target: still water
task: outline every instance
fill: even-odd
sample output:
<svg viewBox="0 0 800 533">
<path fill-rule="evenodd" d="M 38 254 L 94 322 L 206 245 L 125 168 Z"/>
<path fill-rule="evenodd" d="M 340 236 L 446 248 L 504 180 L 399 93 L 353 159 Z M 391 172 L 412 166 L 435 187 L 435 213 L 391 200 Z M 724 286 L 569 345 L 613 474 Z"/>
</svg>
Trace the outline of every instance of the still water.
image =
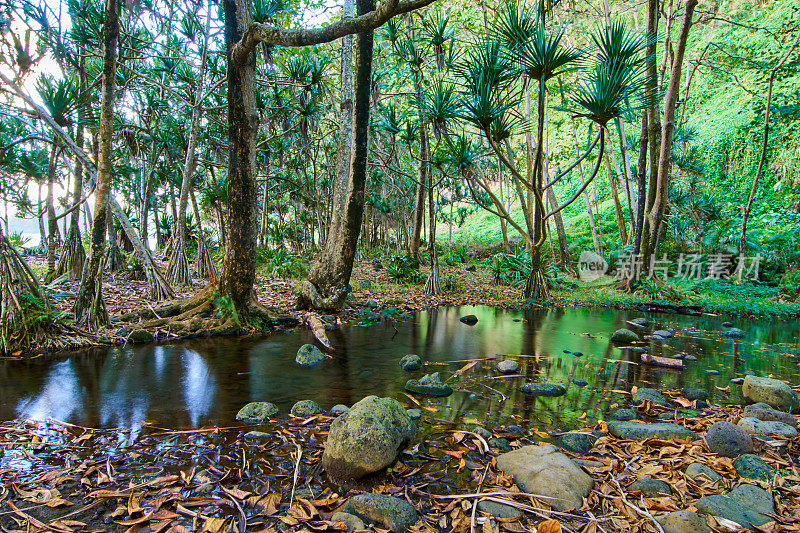
<svg viewBox="0 0 800 533">
<path fill-rule="evenodd" d="M 739 401 L 739 388 L 728 381 L 748 371 L 799 383 L 798 321 L 735 321 L 746 334 L 740 341 L 721 336 L 723 317 L 690 317 L 666 314 L 650 315 L 606 309 L 558 309 L 514 311 L 482 307 L 452 307 L 422 312 L 397 320 L 386 320 L 367 326 L 351 324 L 328 333 L 337 350 L 331 359 L 314 368 L 302 368 L 293 361 L 299 346 L 313 341 L 310 331 L 301 329 L 259 338 L 211 338 L 173 344 L 157 344 L 87 350 L 62 358 L 0 363 L 0 419 L 53 419 L 90 427 L 116 427 L 134 432 L 144 424 L 167 428 L 235 425 L 235 413 L 248 401 L 269 401 L 278 405 L 284 417 L 295 401 L 312 398 L 326 410 L 339 403 L 349 405 L 368 395 L 392 396 L 408 407 L 415 407 L 413 400 L 402 392 L 406 379 L 437 371 L 457 392 L 447 399 L 416 398 L 430 416 L 457 421 L 550 428 L 567 428 L 601 418 L 617 405 L 625 405 L 632 386 L 665 388 L 690 387 L 708 390 L 716 403 Z M 681 371 L 638 365 L 638 356 L 609 342 L 610 334 L 631 319 L 646 315 L 656 329 L 674 328 L 676 336 L 663 342 L 652 342 L 648 350 L 655 355 L 689 354 L 698 358 Z M 544 381 L 566 385 L 567 395 L 557 398 L 530 398 L 516 390 L 525 381 Z M 519 377 L 498 376 L 494 369 L 498 356 L 517 356 L 520 366 Z M 427 362 L 421 371 L 410 373 L 400 370 L 398 360 L 407 353 L 417 353 Z M 474 326 L 464 325 L 458 317 L 474 313 L 480 321 Z M 573 382 L 583 380 L 589 384 L 580 388 Z"/>
</svg>

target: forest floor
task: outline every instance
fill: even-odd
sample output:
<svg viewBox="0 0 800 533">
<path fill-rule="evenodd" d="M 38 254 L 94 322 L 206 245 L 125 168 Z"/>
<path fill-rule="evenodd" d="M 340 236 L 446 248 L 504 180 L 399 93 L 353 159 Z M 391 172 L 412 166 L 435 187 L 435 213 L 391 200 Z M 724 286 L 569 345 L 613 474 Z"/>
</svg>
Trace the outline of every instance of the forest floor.
<svg viewBox="0 0 800 533">
<path fill-rule="evenodd" d="M 420 520 L 408 532 L 559 532 L 660 531 L 668 513 L 700 510 L 710 514 L 738 516 L 740 504 L 719 495 L 744 487 L 770 502 L 742 504 L 760 533 L 800 531 L 800 490 L 798 438 L 755 439 L 755 452 L 768 464 L 769 480 L 744 476 L 738 461 L 712 453 L 704 440 L 621 439 L 612 436 L 604 422 L 583 429 L 597 431 L 600 437 L 583 453 L 566 452 L 590 476 L 592 487 L 581 508 L 558 513 L 548 503 L 548 498 L 524 493 L 495 462 L 501 451 L 493 443 L 500 440 L 506 449 L 538 444 L 556 437 L 534 428 L 520 434 L 519 428 L 493 427 L 490 440 L 427 412 L 418 423 L 419 433 L 391 469 L 354 489 L 332 485 L 319 466 L 332 416 L 325 415 L 276 421 L 265 425 L 178 431 L 147 427 L 141 435 L 128 435 L 117 430 L 97 430 L 54 421 L 46 423 L 21 422 L 0 424 L 0 443 L 5 451 L 0 467 L 0 527 L 9 532 L 46 531 L 61 533 L 99 531 L 209 532 L 252 531 L 345 531 L 344 524 L 333 517 L 352 496 L 367 491 L 392 496 L 410 503 Z M 712 424 L 721 420 L 736 420 L 742 414 L 739 406 L 712 406 L 699 414 L 675 421 L 702 436 Z M 677 390 L 668 395 L 675 406 L 661 407 L 645 401 L 638 413 L 649 417 L 674 411 L 686 403 Z M 385 532 L 397 517 L 385 509 L 361 517 L 377 522 L 370 531 Z M 701 516 L 717 532 L 744 531 L 728 518 Z M 642 492 L 632 483 L 644 478 L 671 488 L 664 493 Z M 669 531 L 711 531 L 696 524 L 684 523 L 684 528 Z M 686 468 L 697 463 L 706 473 L 699 477 Z M 685 515 L 671 515 L 673 524 Z"/>
</svg>

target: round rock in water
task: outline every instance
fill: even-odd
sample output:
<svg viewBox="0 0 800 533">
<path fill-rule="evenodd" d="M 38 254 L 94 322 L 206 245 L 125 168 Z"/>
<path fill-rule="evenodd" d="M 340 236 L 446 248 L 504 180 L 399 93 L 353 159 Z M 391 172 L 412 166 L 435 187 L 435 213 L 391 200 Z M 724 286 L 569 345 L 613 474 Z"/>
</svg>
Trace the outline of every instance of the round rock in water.
<svg viewBox="0 0 800 533">
<path fill-rule="evenodd" d="M 584 387 L 588 385 L 588 383 L 586 380 L 582 379 L 573 379 L 572 382 L 575 385 L 579 387 Z"/>
<path fill-rule="evenodd" d="M 707 391 L 697 389 L 687 388 L 683 388 L 682 391 L 682 396 L 687 399 L 692 401 L 699 400 L 708 400 L 708 395 Z"/>
<path fill-rule="evenodd" d="M 589 433 L 576 431 L 566 433 L 558 437 L 556 443 L 560 448 L 573 453 L 581 455 L 586 454 L 593 446 L 598 437 L 599 436 Z"/>
<path fill-rule="evenodd" d="M 733 327 L 722 333 L 722 335 L 732 338 L 739 339 L 739 338 L 743 338 L 745 335 L 744 331 L 738 328 Z"/>
<path fill-rule="evenodd" d="M 733 327 L 734 324 L 732 322 L 726 321 L 721 324 L 721 326 L 724 328 L 728 328 Z"/>
<path fill-rule="evenodd" d="M 461 317 L 459 320 L 463 323 L 469 325 L 474 325 L 478 322 L 478 318 L 474 315 L 468 315 Z"/>
<path fill-rule="evenodd" d="M 407 411 L 406 411 L 408 415 L 412 420 L 416 420 L 420 419 L 422 415 L 422 411 L 419 409 L 407 409 Z"/>
<path fill-rule="evenodd" d="M 520 391 L 524 393 L 537 396 L 554 397 L 561 396 L 566 393 L 566 389 L 561 385 L 546 383 L 526 383 L 519 388 Z"/>
<path fill-rule="evenodd" d="M 633 402 L 637 405 L 646 400 L 650 400 L 651 403 L 665 407 L 670 407 L 669 403 L 662 393 L 656 389 L 650 388 L 639 388 L 633 396 Z"/>
<path fill-rule="evenodd" d="M 512 374 L 518 371 L 519 367 L 519 363 L 517 361 L 508 359 L 510 360 L 504 360 L 499 362 L 496 367 L 498 372 L 502 374 Z"/>
<path fill-rule="evenodd" d="M 419 355 L 413 354 L 408 354 L 403 357 L 399 362 L 399 366 L 406 371 L 414 371 L 419 370 L 422 366 L 422 361 Z"/>
<path fill-rule="evenodd" d="M 437 373 L 427 374 L 422 378 L 418 380 L 408 380 L 404 388 L 406 391 L 421 394 L 437 397 L 443 397 L 451 395 L 453 393 L 453 389 L 449 386 L 441 382 L 438 371 Z"/>
<path fill-rule="evenodd" d="M 350 410 L 337 418 L 331 424 L 322 459 L 323 466 L 328 474 L 337 482 L 343 482 L 360 478 L 366 475 L 379 471 L 393 463 L 408 441 L 416 435 L 416 427 L 403 407 L 394 399 L 369 396 L 352 405 Z"/>
<path fill-rule="evenodd" d="M 666 330 L 657 330 L 652 333 L 653 336 L 657 335 L 664 338 L 669 338 L 673 336 L 673 332 Z"/>
<path fill-rule="evenodd" d="M 339 415 L 344 413 L 348 411 L 349 409 L 346 405 L 340 404 L 338 404 L 331 408 L 331 413 Z"/>
<path fill-rule="evenodd" d="M 625 328 L 621 328 L 613 333 L 611 336 L 611 341 L 618 342 L 636 342 L 640 340 L 639 336 L 634 332 L 630 330 Z"/>
<path fill-rule="evenodd" d="M 236 415 L 236 419 L 242 422 L 253 424 L 263 424 L 271 417 L 278 413 L 278 407 L 271 403 L 267 402 L 251 402 L 242 407 Z"/>
<path fill-rule="evenodd" d="M 314 366 L 319 364 L 326 359 L 325 355 L 315 346 L 311 344 L 305 344 L 299 348 L 296 357 L 296 362 L 302 366 Z"/>
<path fill-rule="evenodd" d="M 584 251 L 579 255 L 578 266 L 578 275 L 580 280 L 584 282 L 592 282 L 604 276 L 608 270 L 608 264 L 604 257 L 594 252 L 588 251 Z"/>
<path fill-rule="evenodd" d="M 753 442 L 751 436 L 742 428 L 730 422 L 724 421 L 720 421 L 715 423 L 708 429 L 706 437 L 706 442 L 711 452 L 727 457 L 735 458 L 742 454 L 752 453 L 753 449 Z"/>
<path fill-rule="evenodd" d="M 311 400 L 301 400 L 294 404 L 290 411 L 291 414 L 296 417 L 307 417 L 316 415 L 322 413 L 323 411 L 317 403 Z"/>
<path fill-rule="evenodd" d="M 632 320 L 631 319 L 631 323 L 635 324 L 641 327 L 646 327 L 650 324 L 647 318 L 642 317 L 640 318 L 636 318 Z"/>
</svg>

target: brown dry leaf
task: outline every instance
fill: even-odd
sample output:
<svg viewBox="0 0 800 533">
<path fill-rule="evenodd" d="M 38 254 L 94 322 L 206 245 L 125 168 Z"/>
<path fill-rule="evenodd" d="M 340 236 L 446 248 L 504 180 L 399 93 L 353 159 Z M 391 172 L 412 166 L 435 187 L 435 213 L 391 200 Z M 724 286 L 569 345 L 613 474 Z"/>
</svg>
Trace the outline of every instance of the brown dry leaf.
<svg viewBox="0 0 800 533">
<path fill-rule="evenodd" d="M 202 528 L 201 533 L 223 533 L 225 524 L 225 519 L 221 518 L 214 517 L 210 517 L 206 519 L 206 520 Z"/>
<path fill-rule="evenodd" d="M 552 519 L 540 523 L 537 528 L 537 533 L 561 533 L 562 531 L 561 525 L 559 521 Z"/>
</svg>

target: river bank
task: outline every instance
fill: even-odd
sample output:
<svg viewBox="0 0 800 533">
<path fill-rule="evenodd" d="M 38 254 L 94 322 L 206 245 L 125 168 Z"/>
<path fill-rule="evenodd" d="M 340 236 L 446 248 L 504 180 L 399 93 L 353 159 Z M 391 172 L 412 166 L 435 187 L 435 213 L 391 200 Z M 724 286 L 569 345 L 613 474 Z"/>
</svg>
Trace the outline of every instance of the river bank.
<svg viewBox="0 0 800 533">
<path fill-rule="evenodd" d="M 510 426 L 484 428 L 453 423 L 421 409 L 418 432 L 389 470 L 350 489 L 331 483 L 319 465 L 332 417 L 328 412 L 311 416 L 270 418 L 265 424 L 181 431 L 145 426 L 139 435 L 86 428 L 60 422 L 3 424 L 0 431 L 3 454 L 0 473 L 5 488 L 0 521 L 7 531 L 47 530 L 52 531 L 344 531 L 347 523 L 360 527 L 421 532 L 456 531 L 663 531 L 668 533 L 735 530 L 737 522 L 758 531 L 793 531 L 800 527 L 800 448 L 797 436 L 710 436 L 714 424 L 738 422 L 745 413 L 742 406 L 700 405 L 683 391 L 643 392 L 639 406 L 618 413 L 619 417 L 652 420 L 660 423 L 604 421 L 564 434 Z M 590 490 L 578 496 L 579 506 L 559 505 L 545 483 L 525 479 L 524 464 L 510 466 L 503 456 L 513 450 L 526 450 L 528 445 L 562 457 L 577 470 L 555 472 L 569 492 L 578 490 L 571 476 L 588 477 Z M 739 446 L 738 453 L 721 454 L 721 446 Z M 351 501 L 358 495 L 360 504 L 354 512 Z M 349 515 L 337 514 L 344 507 Z"/>
</svg>

